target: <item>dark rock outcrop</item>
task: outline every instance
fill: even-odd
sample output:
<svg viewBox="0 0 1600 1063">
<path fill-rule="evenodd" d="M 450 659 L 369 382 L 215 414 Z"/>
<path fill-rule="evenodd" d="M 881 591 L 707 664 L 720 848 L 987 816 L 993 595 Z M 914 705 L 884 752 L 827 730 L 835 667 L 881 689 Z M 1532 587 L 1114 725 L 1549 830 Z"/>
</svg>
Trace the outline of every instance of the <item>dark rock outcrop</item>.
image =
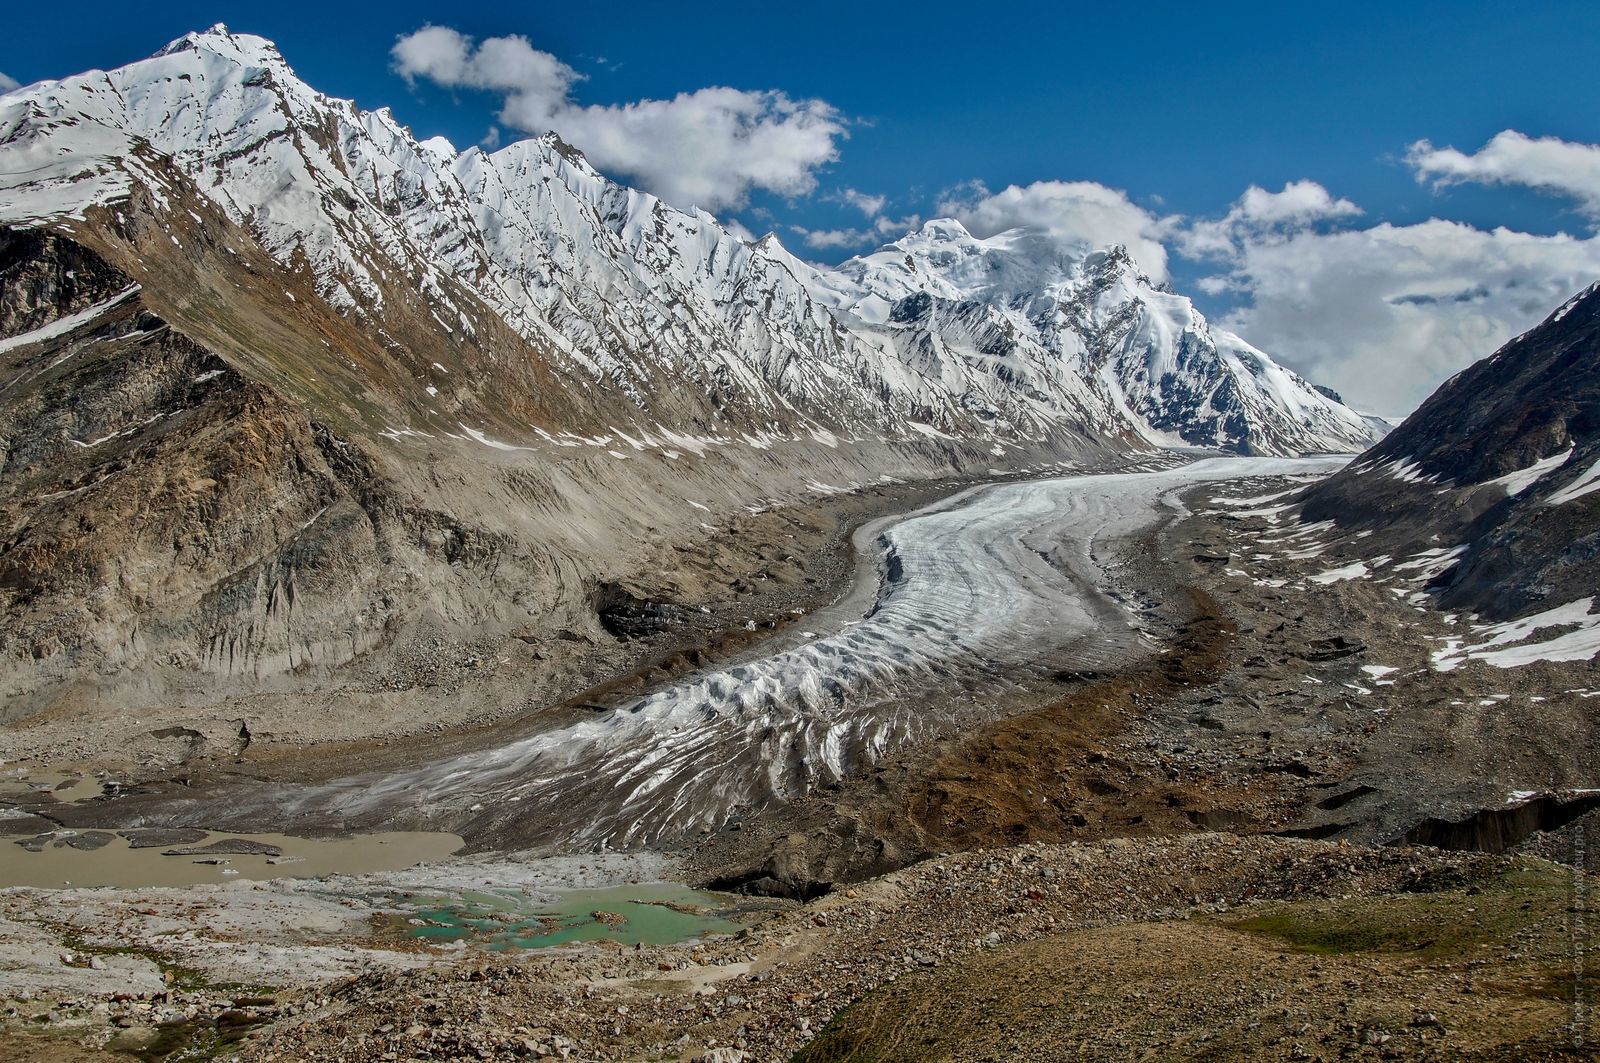
<svg viewBox="0 0 1600 1063">
<path fill-rule="evenodd" d="M 1592 595 L 1600 585 L 1600 492 L 1577 493 L 1600 461 L 1600 284 L 1575 296 L 1542 323 L 1446 382 L 1402 425 L 1340 473 L 1303 494 L 1305 521 L 1333 520 L 1347 530 L 1372 532 L 1363 550 L 1398 557 L 1444 547 L 1465 546 L 1460 559 L 1434 582 L 1445 607 L 1470 609 L 1492 619 L 1504 619 Z"/>
</svg>

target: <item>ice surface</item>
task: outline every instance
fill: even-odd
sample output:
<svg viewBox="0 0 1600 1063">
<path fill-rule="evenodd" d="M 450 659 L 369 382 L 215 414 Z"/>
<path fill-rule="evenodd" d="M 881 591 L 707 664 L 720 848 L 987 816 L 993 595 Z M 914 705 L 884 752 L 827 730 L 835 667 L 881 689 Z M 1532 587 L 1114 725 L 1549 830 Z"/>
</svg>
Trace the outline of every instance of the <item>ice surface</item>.
<svg viewBox="0 0 1600 1063">
<path fill-rule="evenodd" d="M 991 696 L 1027 666 L 1049 656 L 1089 668 L 1109 667 L 1149 647 L 1130 606 L 1106 594 L 1115 543 L 1174 512 L 1173 494 L 1196 483 L 1239 476 L 1304 471 L 1318 462 L 1244 458 L 1209 460 L 1167 471 L 1006 483 L 975 489 L 881 529 L 868 527 L 868 555 L 877 557 L 840 604 L 812 615 L 805 632 L 776 639 L 745 661 L 690 677 L 624 707 L 490 749 L 384 776 L 352 778 L 299 796 L 299 808 L 332 807 L 349 816 L 380 809 L 459 809 L 517 799 L 519 815 L 537 816 L 552 841 L 609 846 L 648 844 L 724 821 L 740 807 L 806 792 L 878 758 L 884 751 L 949 725 L 932 694 L 959 694 L 962 677 L 981 676 Z M 1342 462 L 1322 460 L 1328 472 Z"/>
</svg>

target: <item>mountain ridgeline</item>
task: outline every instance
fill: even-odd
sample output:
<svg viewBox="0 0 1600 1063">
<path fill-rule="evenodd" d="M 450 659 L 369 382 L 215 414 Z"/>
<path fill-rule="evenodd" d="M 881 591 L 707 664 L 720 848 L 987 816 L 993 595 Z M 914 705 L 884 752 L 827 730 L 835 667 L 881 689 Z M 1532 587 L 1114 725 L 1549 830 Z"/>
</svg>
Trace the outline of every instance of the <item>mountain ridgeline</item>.
<svg viewBox="0 0 1600 1063">
<path fill-rule="evenodd" d="M 1312 488 L 1305 497 L 1304 520 L 1328 520 L 1373 533 L 1367 549 L 1399 556 L 1421 550 L 1455 549 L 1459 559 L 1435 581 L 1444 606 L 1472 608 L 1488 618 L 1503 619 L 1594 595 L 1600 584 L 1600 283 L 1576 295 L 1542 323 L 1446 382 L 1393 432 L 1340 473 Z"/>
<path fill-rule="evenodd" d="M 0 218 L 13 222 L 61 220 L 99 206 L 102 225 L 128 213 L 110 206 L 142 191 L 176 240 L 218 234 L 175 200 L 200 197 L 402 360 L 430 332 L 435 344 L 476 348 L 495 361 L 538 360 L 590 396 L 539 413 L 480 409 L 482 397 L 427 394 L 448 384 L 428 362 L 415 367 L 406 426 L 449 427 L 461 408 L 527 436 L 534 427 L 594 427 L 608 416 L 680 429 L 723 422 L 751 431 L 810 423 L 836 431 L 909 438 L 929 432 L 1007 442 L 1089 438 L 1127 445 L 1167 441 L 1271 452 L 1348 448 L 1372 438 L 1366 421 L 1227 333 L 1211 329 L 1186 298 L 1156 290 L 1122 248 L 1064 250 L 1058 242 L 1021 230 L 980 241 L 947 219 L 834 271 L 817 270 L 787 253 L 773 237 L 747 244 L 703 212 L 686 212 L 605 179 L 555 135 L 518 142 L 492 154 L 420 144 L 385 110 L 365 112 L 306 87 L 269 42 L 216 27 L 123 69 L 34 86 L 8 97 L 0 114 L 0 143 L 9 162 Z M 511 396 L 511 382 L 495 380 L 495 402 Z M 528 349 L 507 348 L 508 330 Z"/>
<path fill-rule="evenodd" d="M 351 666 L 412 646 L 487 638 L 532 655 L 540 675 L 607 635 L 594 616 L 596 588 L 633 575 L 660 551 L 693 543 L 750 511 L 886 481 L 1036 469 L 1172 444 L 1274 454 L 1357 450 L 1380 428 L 1200 315 L 1189 300 L 1153 284 L 1123 248 L 1070 247 L 1025 229 L 979 239 L 953 220 L 935 221 L 870 255 L 820 270 L 767 239 L 745 242 L 702 211 L 683 211 L 607 179 L 553 134 L 491 152 L 418 142 L 386 109 L 368 113 L 304 85 L 271 43 L 217 26 L 120 69 L 36 84 L 0 97 L 0 508 L 8 527 L 0 556 L 0 686 L 11 718 L 69 699 L 166 702 L 339 687 Z M 361 697 L 373 695 L 367 674 L 347 679 Z"/>
</svg>

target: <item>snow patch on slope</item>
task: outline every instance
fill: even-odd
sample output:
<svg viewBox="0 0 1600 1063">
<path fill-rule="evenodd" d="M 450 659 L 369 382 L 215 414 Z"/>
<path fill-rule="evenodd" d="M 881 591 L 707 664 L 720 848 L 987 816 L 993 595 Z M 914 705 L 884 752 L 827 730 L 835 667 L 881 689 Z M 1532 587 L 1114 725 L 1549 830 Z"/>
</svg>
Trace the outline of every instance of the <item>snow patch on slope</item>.
<svg viewBox="0 0 1600 1063">
<path fill-rule="evenodd" d="M 36 329 L 10 337 L 0 339 L 0 354 L 25 346 L 44 342 L 67 335 L 129 299 L 140 291 L 140 286 L 135 284 L 115 296 L 72 314 L 66 315 Z"/>
<path fill-rule="evenodd" d="M 1574 481 L 1545 499 L 1547 505 L 1561 505 L 1574 501 L 1600 489 L 1600 459 L 1598 459 Z"/>
<path fill-rule="evenodd" d="M 1473 626 L 1474 634 L 1488 638 L 1469 644 L 1464 640 L 1450 640 L 1444 649 L 1433 653 L 1433 666 L 1440 671 L 1451 671 L 1469 660 L 1480 660 L 1498 668 L 1511 668 L 1540 662 L 1585 661 L 1600 653 L 1600 614 L 1593 612 L 1594 598 L 1588 597 L 1528 617 L 1499 624 Z M 1537 632 L 1554 627 L 1572 627 L 1569 631 L 1540 642 L 1527 642 Z"/>
<path fill-rule="evenodd" d="M 1573 448 L 1569 446 L 1566 450 L 1538 461 L 1528 467 L 1485 482 L 1489 484 L 1503 486 L 1508 496 L 1514 497 L 1520 495 L 1549 472 L 1564 465 L 1573 453 Z"/>
</svg>

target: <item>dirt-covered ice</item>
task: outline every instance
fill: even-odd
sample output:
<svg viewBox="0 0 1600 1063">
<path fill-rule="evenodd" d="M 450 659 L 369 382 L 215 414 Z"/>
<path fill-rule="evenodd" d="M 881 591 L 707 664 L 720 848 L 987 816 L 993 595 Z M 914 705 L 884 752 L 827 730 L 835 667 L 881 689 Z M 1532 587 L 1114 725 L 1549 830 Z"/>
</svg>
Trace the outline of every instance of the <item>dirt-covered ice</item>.
<svg viewBox="0 0 1600 1063">
<path fill-rule="evenodd" d="M 288 802 L 301 815 L 336 809 L 341 817 L 436 816 L 515 808 L 545 841 L 603 847 L 648 845 L 723 822 L 743 807 L 804 792 L 874 760 L 881 752 L 947 725 L 926 695 L 976 674 L 1000 676 L 1047 659 L 1054 665 L 1096 669 L 1127 661 L 1149 647 L 1136 611 L 1116 595 L 1117 546 L 1176 511 L 1175 494 L 1196 483 L 1245 476 L 1332 471 L 1343 460 L 1218 458 L 1158 472 L 1069 477 L 975 488 L 877 531 L 867 556 L 869 593 L 852 593 L 763 654 L 688 678 L 617 709 L 502 745 L 388 774 L 347 778 L 294 794 Z"/>
</svg>

